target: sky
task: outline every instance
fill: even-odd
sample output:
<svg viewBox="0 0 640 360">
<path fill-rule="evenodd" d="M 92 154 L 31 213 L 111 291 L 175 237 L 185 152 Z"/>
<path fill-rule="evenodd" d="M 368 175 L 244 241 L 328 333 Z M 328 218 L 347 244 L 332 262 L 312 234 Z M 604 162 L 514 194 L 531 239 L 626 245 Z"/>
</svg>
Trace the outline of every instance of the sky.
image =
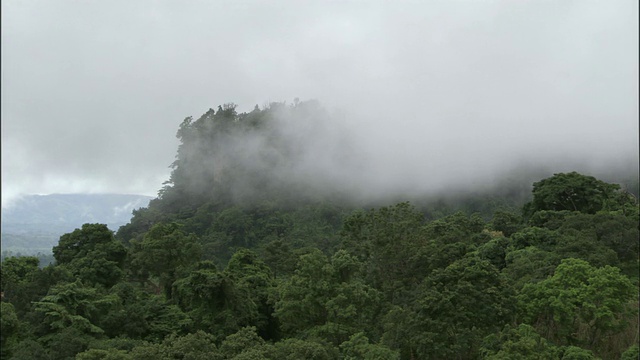
<svg viewBox="0 0 640 360">
<path fill-rule="evenodd" d="M 588 168 L 624 167 L 638 162 L 638 0 L 595 1 L 276 1 L 157 1 L 2 0 L 1 31 L 2 207 L 9 206 L 20 194 L 79 193 L 128 193 L 154 196 L 168 178 L 177 148 L 176 130 L 186 116 L 197 118 L 209 109 L 233 101 L 241 112 L 274 102 L 317 99 L 352 133 L 353 146 L 368 156 L 366 169 L 359 174 L 382 190 L 443 185 L 465 180 L 467 186 L 494 180 L 510 169 L 541 163 L 563 172 L 578 164 Z"/>
</svg>

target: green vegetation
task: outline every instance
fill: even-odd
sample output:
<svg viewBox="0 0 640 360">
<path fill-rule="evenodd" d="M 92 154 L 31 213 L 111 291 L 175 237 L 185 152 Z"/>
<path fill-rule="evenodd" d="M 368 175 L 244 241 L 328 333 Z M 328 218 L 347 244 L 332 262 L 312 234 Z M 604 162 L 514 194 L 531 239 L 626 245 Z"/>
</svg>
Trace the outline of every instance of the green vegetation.
<svg viewBox="0 0 640 360">
<path fill-rule="evenodd" d="M 368 206 L 321 185 L 306 183 L 285 169 L 298 166 L 300 139 L 293 139 L 276 123 L 278 116 L 307 119 L 318 110 L 317 104 L 301 102 L 289 107 L 280 104 L 239 115 L 232 104 L 210 111 L 197 120 L 185 119 L 178 132 L 181 143 L 170 180 L 148 207 L 135 211 L 131 222 L 114 233 L 102 224 L 88 224 L 62 236 L 53 250 L 55 263 L 41 268 L 37 257 L 4 257 L 1 268 L 1 357 L 9 359 L 593 359 L 633 359 L 638 355 L 638 269 L 639 208 L 636 198 L 614 185 L 579 173 L 557 174 L 534 183 L 531 196 L 459 197 L 449 203 L 417 201 Z M 249 140 L 262 146 L 252 150 Z"/>
</svg>

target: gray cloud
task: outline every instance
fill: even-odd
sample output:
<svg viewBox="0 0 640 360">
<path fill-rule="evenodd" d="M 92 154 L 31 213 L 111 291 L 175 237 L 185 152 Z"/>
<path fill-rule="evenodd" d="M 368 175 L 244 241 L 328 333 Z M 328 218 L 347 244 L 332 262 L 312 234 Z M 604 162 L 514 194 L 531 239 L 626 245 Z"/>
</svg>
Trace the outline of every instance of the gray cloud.
<svg viewBox="0 0 640 360">
<path fill-rule="evenodd" d="M 580 161 L 593 168 L 616 162 L 637 164 L 638 132 L 638 5 L 636 1 L 524 2 L 496 1 L 364 2 L 154 1 L 141 2 L 21 1 L 2 1 L 2 181 L 3 205 L 18 193 L 82 192 L 155 193 L 167 177 L 177 148 L 176 131 L 184 116 L 198 117 L 212 106 L 234 101 L 242 112 L 273 101 L 317 98 L 329 109 L 342 109 L 345 123 L 354 133 L 353 144 L 369 155 L 367 177 L 383 189 L 438 188 L 460 180 L 466 183 L 488 180 L 521 163 L 540 162 L 563 169 Z"/>
</svg>

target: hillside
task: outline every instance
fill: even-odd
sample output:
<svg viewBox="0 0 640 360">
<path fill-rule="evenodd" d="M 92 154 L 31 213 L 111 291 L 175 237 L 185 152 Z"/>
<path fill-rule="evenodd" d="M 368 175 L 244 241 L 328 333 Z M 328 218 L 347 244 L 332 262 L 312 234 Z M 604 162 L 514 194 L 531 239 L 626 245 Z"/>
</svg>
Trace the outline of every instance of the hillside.
<svg viewBox="0 0 640 360">
<path fill-rule="evenodd" d="M 237 113 L 233 104 L 210 110 L 197 120 L 186 118 L 177 131 L 180 142 L 171 177 L 148 206 L 133 211 L 131 221 L 114 232 L 96 218 L 97 211 L 85 211 L 90 222 L 61 236 L 53 251 L 56 263 L 40 270 L 37 257 L 11 257 L 2 261 L 2 357 L 13 359 L 261 359 L 404 359 L 632 359 L 638 356 L 638 291 L 640 211 L 632 180 L 629 187 L 574 171 L 539 174 L 535 168 L 497 177 L 492 185 L 452 188 L 429 194 L 403 191 L 376 193 L 372 182 L 349 183 L 349 171 L 357 171 L 359 153 L 337 156 L 349 148 L 340 146 L 315 156 L 314 136 L 327 131 L 322 109 L 314 101 L 291 105 L 276 104 L 247 113 Z M 67 205 L 60 204 L 52 219 L 69 219 Z M 638 178 L 613 171 L 608 179 Z M 325 165 L 311 168 L 307 165 L 312 158 Z M 329 172 L 328 163 L 347 172 Z"/>
</svg>

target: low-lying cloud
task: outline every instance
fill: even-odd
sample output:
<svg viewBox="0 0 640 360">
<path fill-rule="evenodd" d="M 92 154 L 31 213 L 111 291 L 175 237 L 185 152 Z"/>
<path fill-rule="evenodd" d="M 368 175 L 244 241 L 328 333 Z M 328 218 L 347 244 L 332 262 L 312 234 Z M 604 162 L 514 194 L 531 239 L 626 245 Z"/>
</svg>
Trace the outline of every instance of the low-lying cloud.
<svg viewBox="0 0 640 360">
<path fill-rule="evenodd" d="M 241 112 L 275 101 L 318 99 L 337 122 L 331 128 L 339 130 L 314 138 L 300 173 L 324 173 L 330 183 L 343 180 L 371 193 L 433 191 L 453 186 L 476 186 L 494 181 L 510 169 L 543 165 L 554 171 L 586 170 L 604 173 L 609 166 L 632 167 L 638 163 L 638 2 L 399 2 L 300 2 L 180 3 L 162 1 L 146 4 L 117 1 L 101 3 L 6 2 L 2 2 L 2 206 L 19 193 L 105 192 L 155 194 L 168 178 L 178 143 L 174 136 L 181 119 L 233 101 Z M 343 166 L 317 149 L 332 149 L 343 134 L 349 134 L 346 142 L 359 157 L 356 165 Z"/>
</svg>

